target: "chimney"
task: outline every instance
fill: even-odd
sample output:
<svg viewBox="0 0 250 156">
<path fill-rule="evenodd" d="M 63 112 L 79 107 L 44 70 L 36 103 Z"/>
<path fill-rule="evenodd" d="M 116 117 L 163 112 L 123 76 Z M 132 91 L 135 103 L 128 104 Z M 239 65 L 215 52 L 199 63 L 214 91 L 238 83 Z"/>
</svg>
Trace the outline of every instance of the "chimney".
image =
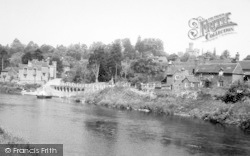
<svg viewBox="0 0 250 156">
<path fill-rule="evenodd" d="M 239 62 L 239 58 L 240 56 L 238 51 L 235 57 L 236 62 Z"/>
</svg>

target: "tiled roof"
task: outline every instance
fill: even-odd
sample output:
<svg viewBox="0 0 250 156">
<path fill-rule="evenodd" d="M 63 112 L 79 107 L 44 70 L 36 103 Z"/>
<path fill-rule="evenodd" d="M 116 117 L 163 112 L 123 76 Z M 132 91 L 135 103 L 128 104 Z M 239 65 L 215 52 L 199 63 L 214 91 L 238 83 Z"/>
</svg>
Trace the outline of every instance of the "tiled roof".
<svg viewBox="0 0 250 156">
<path fill-rule="evenodd" d="M 200 81 L 195 77 L 193 76 L 188 76 L 182 80 L 183 82 L 186 78 L 189 82 L 197 83 Z"/>
<path fill-rule="evenodd" d="M 241 67 L 240 68 L 239 70 L 235 70 L 238 64 L 240 67 L 240 64 L 234 63 L 224 63 L 222 64 L 207 64 L 198 66 L 196 73 L 219 73 L 220 70 L 223 69 L 223 72 L 226 73 L 243 74 L 243 72 L 241 69 L 240 71 Z"/>
<path fill-rule="evenodd" d="M 250 70 L 250 60 L 246 60 L 242 61 L 239 61 L 240 64 L 243 70 Z"/>
</svg>

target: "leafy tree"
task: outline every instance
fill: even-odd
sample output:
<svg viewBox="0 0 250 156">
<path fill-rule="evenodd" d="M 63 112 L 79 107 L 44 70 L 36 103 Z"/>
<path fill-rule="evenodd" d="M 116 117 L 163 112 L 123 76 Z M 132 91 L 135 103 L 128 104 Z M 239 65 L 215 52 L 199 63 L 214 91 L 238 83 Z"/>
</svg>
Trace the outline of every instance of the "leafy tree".
<svg viewBox="0 0 250 156">
<path fill-rule="evenodd" d="M 122 40 L 123 54 L 123 59 L 127 58 L 132 59 L 134 59 L 136 54 L 135 51 L 134 47 L 133 46 L 130 41 L 130 39 L 126 38 Z"/>
<path fill-rule="evenodd" d="M 249 88 L 250 88 L 249 84 L 238 81 L 238 82 L 235 83 L 231 85 L 231 86 L 227 92 L 226 92 L 224 96 L 220 97 L 220 99 L 224 101 L 226 103 L 235 103 L 239 101 L 244 101 L 247 97 L 249 98 L 250 96 L 250 92 Z"/>
<path fill-rule="evenodd" d="M 24 51 L 25 53 L 30 52 L 37 51 L 35 50 L 39 49 L 39 46 L 35 43 L 32 41 L 31 40 L 25 48 Z"/>
<path fill-rule="evenodd" d="M 24 52 L 24 50 L 25 46 L 17 39 L 14 39 L 14 40 L 11 45 L 10 48 L 10 55 L 14 55 L 12 54 L 19 52 Z"/>
<path fill-rule="evenodd" d="M 141 42 L 141 37 L 139 36 L 136 43 L 135 48 L 136 52 L 137 51 L 141 56 L 144 51 L 144 45 L 142 41 Z"/>
<path fill-rule="evenodd" d="M 19 52 L 12 54 L 12 55 L 10 59 L 10 62 L 11 66 L 15 66 L 18 67 L 18 65 L 22 63 L 22 58 L 24 54 L 23 52 Z"/>
<path fill-rule="evenodd" d="M 1 64 L 1 72 L 4 68 L 4 63 L 8 56 L 8 53 L 5 48 L 1 45 L 0 46 L 0 50 Z"/>
<path fill-rule="evenodd" d="M 162 71 L 161 66 L 160 66 L 151 59 L 143 58 L 141 59 L 140 59 L 136 61 L 131 64 L 131 69 L 134 70 L 135 73 L 139 73 L 144 74 L 148 76 L 147 78 L 155 76 L 155 75 L 160 73 Z"/>
<path fill-rule="evenodd" d="M 104 45 L 99 43 L 93 43 L 91 47 L 90 46 L 92 53 L 90 55 L 89 62 L 89 66 L 90 70 L 94 73 L 95 77 L 95 82 L 99 82 L 98 79 L 99 76 L 100 66 L 102 62 L 105 58 L 104 47 Z"/>
<path fill-rule="evenodd" d="M 242 59 L 245 60 L 250 60 L 250 55 L 247 55 L 246 58 Z"/>
<path fill-rule="evenodd" d="M 185 54 L 181 56 L 180 59 L 181 62 L 187 62 L 190 56 L 190 54 L 188 53 L 183 53 Z"/>
<path fill-rule="evenodd" d="M 121 45 L 119 41 L 117 41 L 113 43 L 110 51 L 110 55 L 109 62 L 112 73 L 113 76 L 114 74 L 116 79 L 117 79 L 117 75 L 120 73 L 121 69 L 121 64 L 122 56 L 121 49 Z"/>
<path fill-rule="evenodd" d="M 44 44 L 40 47 L 40 49 L 44 57 L 45 58 L 52 57 L 53 54 L 56 50 L 53 46 Z"/>
<path fill-rule="evenodd" d="M 167 59 L 171 61 L 175 61 L 178 57 L 178 55 L 174 53 L 175 54 L 170 54 Z"/>
<path fill-rule="evenodd" d="M 40 61 L 44 59 L 44 58 L 40 49 L 38 49 L 33 52 L 28 52 L 22 56 L 22 62 L 23 64 L 27 64 L 29 60 L 31 60 L 36 59 Z"/>
<path fill-rule="evenodd" d="M 160 56 L 164 55 L 164 56 L 166 55 L 164 51 L 164 48 L 162 40 L 153 38 L 147 38 L 142 41 L 141 42 L 141 38 L 139 35 L 137 42 L 135 46 L 135 50 L 136 50 L 142 55 L 140 56 L 144 56 L 145 52 L 150 52 L 155 56 Z"/>
<path fill-rule="evenodd" d="M 227 50 L 223 51 L 223 52 L 220 57 L 222 59 L 229 59 L 230 57 L 230 52 Z"/>
</svg>

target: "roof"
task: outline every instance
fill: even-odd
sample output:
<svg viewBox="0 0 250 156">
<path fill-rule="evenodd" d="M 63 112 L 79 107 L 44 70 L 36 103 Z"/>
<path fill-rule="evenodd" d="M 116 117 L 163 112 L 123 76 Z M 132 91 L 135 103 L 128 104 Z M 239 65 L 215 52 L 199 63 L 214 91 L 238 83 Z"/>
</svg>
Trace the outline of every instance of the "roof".
<svg viewBox="0 0 250 156">
<path fill-rule="evenodd" d="M 211 64 L 199 65 L 197 69 L 196 73 L 220 73 L 218 72 L 222 69 L 224 73 L 237 74 L 243 74 L 242 68 L 241 67 L 239 63 L 225 63 L 221 64 Z"/>
<path fill-rule="evenodd" d="M 38 70 L 43 70 L 41 69 L 45 70 L 42 68 L 47 67 L 49 67 L 49 62 L 43 61 L 39 61 L 35 59 L 31 61 L 30 60 L 28 64 L 19 64 L 19 69 L 28 68 L 26 69 L 31 70 L 35 68 Z M 29 64 L 30 62 L 31 66 Z"/>
<path fill-rule="evenodd" d="M 192 76 L 188 76 L 186 77 L 182 80 L 183 82 L 186 78 L 189 82 L 198 83 L 199 83 L 199 81 L 196 77 Z"/>
<path fill-rule="evenodd" d="M 246 60 L 242 61 L 239 61 L 240 64 L 243 70 L 250 70 L 250 60 Z"/>
</svg>

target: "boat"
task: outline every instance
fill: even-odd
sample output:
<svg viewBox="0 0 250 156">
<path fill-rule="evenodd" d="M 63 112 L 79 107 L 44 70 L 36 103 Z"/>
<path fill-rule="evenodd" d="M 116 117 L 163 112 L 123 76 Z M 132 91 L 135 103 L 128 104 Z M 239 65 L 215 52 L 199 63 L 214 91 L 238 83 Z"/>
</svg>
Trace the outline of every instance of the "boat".
<svg viewBox="0 0 250 156">
<path fill-rule="evenodd" d="M 52 95 L 48 94 L 44 89 L 43 87 L 43 90 L 36 95 L 38 99 L 51 99 L 52 97 Z"/>
<path fill-rule="evenodd" d="M 51 99 L 53 97 L 50 95 L 37 95 L 37 98 L 40 99 Z"/>
</svg>

